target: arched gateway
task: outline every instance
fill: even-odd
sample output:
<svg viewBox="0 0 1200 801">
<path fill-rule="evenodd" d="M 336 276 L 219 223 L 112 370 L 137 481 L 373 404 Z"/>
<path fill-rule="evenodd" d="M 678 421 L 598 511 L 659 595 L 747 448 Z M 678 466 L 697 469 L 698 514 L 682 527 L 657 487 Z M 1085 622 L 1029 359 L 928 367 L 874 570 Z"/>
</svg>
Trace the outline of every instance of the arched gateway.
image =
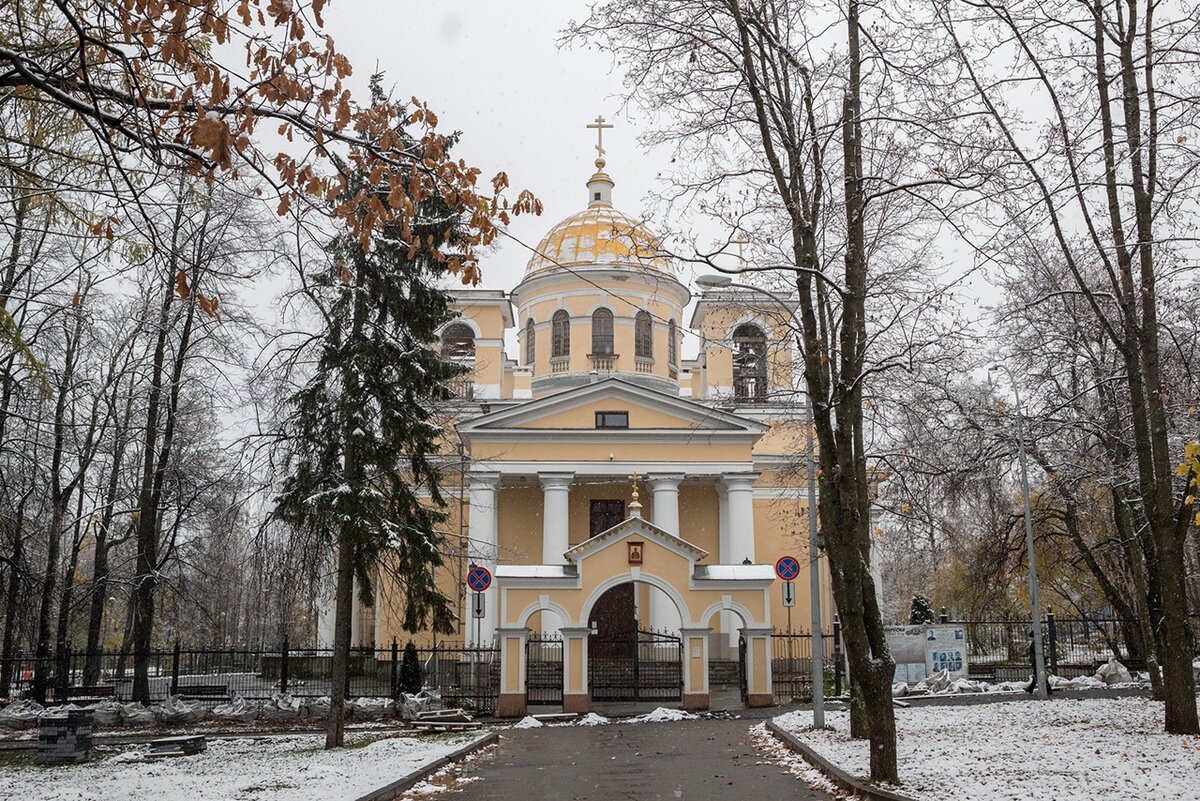
<svg viewBox="0 0 1200 801">
<path fill-rule="evenodd" d="M 643 519 L 635 496 L 628 519 L 564 552 L 566 565 L 496 566 L 501 656 L 501 690 L 497 713 L 502 716 L 524 716 L 528 702 L 526 648 L 534 617 L 550 611 L 561 624 L 563 710 L 585 713 L 593 700 L 666 700 L 670 663 L 678 664 L 679 699 L 687 709 L 707 709 L 709 702 L 708 672 L 709 636 L 718 613 L 725 612 L 739 619 L 746 644 L 747 705 L 772 704 L 770 649 L 770 589 L 774 576 L 770 565 L 698 565 L 707 552 Z M 639 626 L 638 589 L 644 586 L 670 601 L 683 624 L 677 632 L 649 632 Z M 613 685 L 595 686 L 602 674 L 601 664 L 612 671 L 651 669 L 657 678 L 635 686 L 635 695 L 612 695 Z"/>
</svg>

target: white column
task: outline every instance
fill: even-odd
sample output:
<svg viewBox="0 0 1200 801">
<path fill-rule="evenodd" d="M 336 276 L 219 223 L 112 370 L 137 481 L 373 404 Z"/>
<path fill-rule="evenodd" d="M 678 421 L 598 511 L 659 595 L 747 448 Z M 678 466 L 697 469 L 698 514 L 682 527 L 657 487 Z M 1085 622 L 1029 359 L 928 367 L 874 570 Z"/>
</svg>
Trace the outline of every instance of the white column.
<svg viewBox="0 0 1200 801">
<path fill-rule="evenodd" d="M 741 564 L 748 558 L 752 564 L 755 560 L 755 550 L 753 486 L 759 475 L 758 473 L 723 474 L 722 481 L 725 485 L 727 500 L 729 553 L 727 560 L 722 554 L 722 561 L 731 564 Z"/>
<path fill-rule="evenodd" d="M 758 473 L 723 474 L 719 487 L 723 485 L 725 502 L 721 517 L 723 532 L 721 562 L 727 564 L 741 564 L 748 559 L 752 564 L 755 560 L 755 545 L 753 505 L 753 485 L 758 477 Z M 736 652 L 739 632 L 736 620 L 732 612 L 723 612 L 721 624 L 727 628 L 729 646 Z"/>
<path fill-rule="evenodd" d="M 718 564 L 732 564 L 733 560 L 731 551 L 728 500 L 728 495 L 724 482 L 719 480 L 714 484 L 718 497 L 719 526 L 718 535 Z M 733 650 L 735 659 L 738 640 L 738 630 L 740 622 L 733 612 L 724 609 L 720 614 L 720 629 L 725 635 L 727 649 Z M 730 658 L 728 653 L 719 655 L 723 658 Z"/>
<path fill-rule="evenodd" d="M 499 485 L 499 474 L 474 473 L 469 475 L 469 499 L 470 509 L 468 534 L 469 538 L 468 554 L 470 563 L 484 566 L 495 573 L 498 548 L 497 517 L 497 496 Z M 478 621 L 470 617 L 466 620 L 467 640 L 471 643 L 489 643 L 494 640 L 498 617 L 498 607 L 499 597 L 494 584 L 485 593 L 485 617 Z M 464 589 L 469 594 L 465 609 L 467 616 L 471 614 L 470 592 Z"/>
<path fill-rule="evenodd" d="M 679 513 L 679 486 L 684 477 L 682 474 L 650 475 L 647 480 L 652 492 L 652 523 L 672 535 L 680 536 Z M 684 624 L 674 603 L 663 590 L 650 586 L 650 623 L 654 628 L 676 632 Z"/>
<path fill-rule="evenodd" d="M 675 536 L 680 536 L 679 517 L 679 486 L 684 477 L 681 473 L 670 475 L 650 475 L 647 480 L 652 492 L 652 523 L 662 529 Z"/>
<path fill-rule="evenodd" d="M 572 472 L 538 473 L 543 491 L 543 543 L 542 564 L 557 565 L 566 564 L 565 551 L 569 549 L 569 491 L 574 476 Z"/>
</svg>

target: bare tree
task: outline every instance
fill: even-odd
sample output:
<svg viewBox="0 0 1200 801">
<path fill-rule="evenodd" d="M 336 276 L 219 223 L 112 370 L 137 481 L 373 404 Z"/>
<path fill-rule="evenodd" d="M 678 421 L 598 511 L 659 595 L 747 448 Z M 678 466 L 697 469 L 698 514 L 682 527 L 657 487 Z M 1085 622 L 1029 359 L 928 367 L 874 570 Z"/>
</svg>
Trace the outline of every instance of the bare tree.
<svg viewBox="0 0 1200 801">
<path fill-rule="evenodd" d="M 1172 443 L 1161 336 L 1162 283 L 1181 268 L 1184 251 L 1192 245 L 1189 220 L 1196 210 L 1197 155 L 1187 141 L 1200 113 L 1198 79 L 1193 58 L 1199 34 L 1192 14 L 1183 8 L 1133 0 L 1097 0 L 1087 3 L 1043 2 L 941 4 L 932 9 L 963 67 L 965 90 L 948 94 L 952 102 L 974 102 L 993 127 L 993 135 L 963 143 L 974 157 L 992 164 L 996 178 L 992 200 L 1006 227 L 992 242 L 995 259 L 1006 260 L 999 247 L 1015 241 L 1028 245 L 1017 251 L 1025 258 L 1062 260 L 1092 319 L 1119 356 L 1125 390 L 1119 394 L 1132 430 L 1129 453 L 1134 482 L 1130 490 L 1133 529 L 1145 528 L 1152 551 L 1147 554 L 1149 607 L 1158 606 L 1167 732 L 1199 732 L 1184 574 L 1184 543 L 1193 503 L 1174 470 L 1183 461 L 1179 443 Z"/>
</svg>

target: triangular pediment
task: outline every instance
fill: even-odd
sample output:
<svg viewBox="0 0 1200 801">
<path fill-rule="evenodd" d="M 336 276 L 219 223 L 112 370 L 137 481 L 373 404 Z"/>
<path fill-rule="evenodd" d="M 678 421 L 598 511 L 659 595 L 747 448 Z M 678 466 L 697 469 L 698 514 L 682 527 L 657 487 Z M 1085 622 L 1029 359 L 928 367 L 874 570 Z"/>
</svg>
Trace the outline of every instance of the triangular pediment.
<svg viewBox="0 0 1200 801">
<path fill-rule="evenodd" d="M 702 560 L 709 555 L 705 550 L 664 530 L 640 517 L 630 517 L 615 526 L 592 537 L 567 550 L 564 555 L 569 562 L 578 563 L 593 554 L 631 538 L 654 542 L 690 561 Z"/>
<path fill-rule="evenodd" d="M 488 414 L 459 425 L 459 431 L 469 437 L 472 433 L 538 431 L 596 431 L 596 412 L 628 412 L 628 432 L 687 432 L 751 436 L 756 438 L 769 428 L 762 423 L 616 378 L 609 378 Z M 604 429 L 609 434 L 621 434 L 620 430 Z"/>
</svg>

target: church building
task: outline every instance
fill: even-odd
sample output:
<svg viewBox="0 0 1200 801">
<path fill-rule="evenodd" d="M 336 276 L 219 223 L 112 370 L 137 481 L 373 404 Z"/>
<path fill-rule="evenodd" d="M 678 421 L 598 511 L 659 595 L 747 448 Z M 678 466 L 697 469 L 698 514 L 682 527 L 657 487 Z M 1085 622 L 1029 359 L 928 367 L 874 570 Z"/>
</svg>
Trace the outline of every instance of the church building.
<svg viewBox="0 0 1200 801">
<path fill-rule="evenodd" d="M 523 280 L 509 291 L 464 288 L 453 292 L 458 317 L 442 329 L 441 354 L 471 369 L 453 386 L 457 398 L 444 482 L 450 501 L 446 543 L 457 550 L 441 570 L 447 594 L 460 600 L 460 641 L 497 643 L 500 665 L 499 713 L 523 714 L 530 700 L 528 650 L 531 639 L 561 638 L 563 709 L 580 712 L 605 693 L 596 665 L 615 654 L 670 650 L 678 664 L 678 700 L 687 708 L 707 708 L 713 665 L 741 663 L 747 704 L 771 704 L 771 631 L 810 628 L 805 398 L 795 371 L 790 321 L 794 308 L 788 297 L 732 287 L 694 292 L 680 281 L 678 268 L 643 222 L 618 210 L 600 144 L 595 172 L 586 182 L 586 205 L 549 229 L 528 262 Z M 384 583 L 375 609 L 357 610 L 355 645 L 432 640 L 401 631 Z M 799 559 L 793 607 L 786 607 L 774 563 L 788 553 Z M 471 567 L 486 567 L 492 583 L 478 595 L 467 584 Z M 831 616 L 826 572 L 820 584 L 826 629 Z M 694 336 L 695 358 L 683 358 L 685 335 Z M 515 328 L 516 354 L 506 352 L 505 340 Z"/>
</svg>

